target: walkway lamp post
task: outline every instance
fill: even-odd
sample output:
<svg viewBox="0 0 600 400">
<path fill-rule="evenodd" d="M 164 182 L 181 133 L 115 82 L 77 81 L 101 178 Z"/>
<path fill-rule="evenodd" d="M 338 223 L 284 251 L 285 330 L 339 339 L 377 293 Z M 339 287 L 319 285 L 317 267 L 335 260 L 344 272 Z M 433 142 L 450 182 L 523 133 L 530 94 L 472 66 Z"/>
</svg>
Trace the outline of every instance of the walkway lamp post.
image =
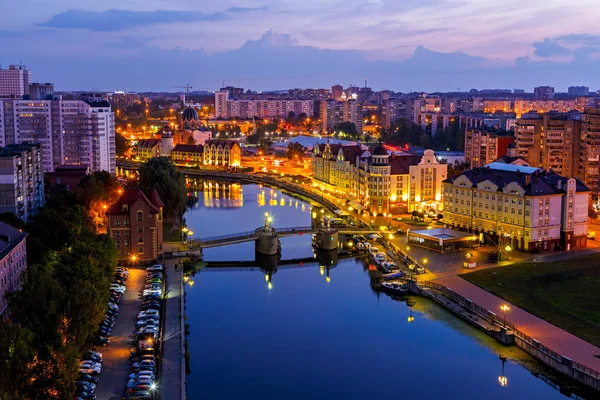
<svg viewBox="0 0 600 400">
<path fill-rule="evenodd" d="M 150 387 L 150 390 L 152 394 L 152 399 L 155 400 L 156 396 L 156 393 L 157 387 L 156 383 L 152 383 Z"/>
<path fill-rule="evenodd" d="M 505 329 L 506 327 L 506 312 L 510 310 L 510 307 L 508 305 L 504 304 L 500 307 L 503 312 L 503 323 Z"/>
</svg>

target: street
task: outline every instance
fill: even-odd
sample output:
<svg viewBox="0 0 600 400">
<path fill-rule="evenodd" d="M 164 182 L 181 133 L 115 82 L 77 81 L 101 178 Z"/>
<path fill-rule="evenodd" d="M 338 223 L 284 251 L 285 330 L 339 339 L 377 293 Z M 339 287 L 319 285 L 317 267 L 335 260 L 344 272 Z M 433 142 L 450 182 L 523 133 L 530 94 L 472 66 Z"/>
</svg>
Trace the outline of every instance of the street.
<svg viewBox="0 0 600 400">
<path fill-rule="evenodd" d="M 113 329 L 110 344 L 104 348 L 100 347 L 96 350 L 103 353 L 102 372 L 99 376 L 99 382 L 96 391 L 97 399 L 102 400 L 121 400 L 125 393 L 125 389 L 128 377 L 131 371 L 131 366 L 129 360 L 129 355 L 132 345 L 137 317 L 141 307 L 140 292 L 144 284 L 146 273 L 145 269 L 129 268 L 129 277 L 126 283 L 126 291 L 119 306 L 120 311 Z"/>
</svg>

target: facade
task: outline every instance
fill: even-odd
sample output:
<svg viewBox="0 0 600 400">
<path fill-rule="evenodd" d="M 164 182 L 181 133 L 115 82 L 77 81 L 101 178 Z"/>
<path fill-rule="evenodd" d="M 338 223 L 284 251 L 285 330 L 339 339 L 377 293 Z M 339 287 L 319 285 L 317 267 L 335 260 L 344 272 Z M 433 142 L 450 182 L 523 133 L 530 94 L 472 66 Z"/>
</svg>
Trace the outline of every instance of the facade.
<svg viewBox="0 0 600 400">
<path fill-rule="evenodd" d="M 240 118 L 240 119 L 265 118 L 286 118 L 292 112 L 297 116 L 301 114 L 305 114 L 309 117 L 314 116 L 314 100 L 284 99 L 269 99 L 265 98 L 247 99 L 229 99 L 229 91 L 219 91 L 215 93 L 215 119 Z"/>
<path fill-rule="evenodd" d="M 116 169 L 114 116 L 108 103 L 104 101 L 64 100 L 0 100 L 0 146 L 29 142 L 40 144 L 42 153 L 42 164 L 45 172 L 51 172 L 59 165 L 88 165 L 92 171 L 106 171 L 114 173 Z"/>
<path fill-rule="evenodd" d="M 589 96 L 589 87 L 583 86 L 571 86 L 569 87 L 568 88 L 568 94 L 571 96 Z"/>
<path fill-rule="evenodd" d="M 59 186 L 63 186 L 68 191 L 76 189 L 82 181 L 82 179 L 91 174 L 89 167 L 84 165 L 61 165 L 56 167 L 54 172 L 47 173 L 44 175 L 48 178 L 48 182 L 51 188 L 55 188 Z"/>
<path fill-rule="evenodd" d="M 141 160 L 148 160 L 148 159 L 161 156 L 161 146 L 162 142 L 158 139 L 141 139 L 138 141 L 137 152 L 137 157 Z"/>
<path fill-rule="evenodd" d="M 187 165 L 189 164 L 194 165 L 202 165 L 204 160 L 203 155 L 203 145 L 195 145 L 177 144 L 171 152 L 171 159 L 175 165 Z"/>
<path fill-rule="evenodd" d="M 518 155 L 528 160 L 530 166 L 551 170 L 560 175 L 567 177 L 578 177 L 580 140 L 581 132 L 581 121 L 577 119 L 571 119 L 567 115 L 555 113 L 549 114 L 539 114 L 531 117 L 519 119 L 515 127 L 515 142 Z"/>
<path fill-rule="evenodd" d="M 589 190 L 582 182 L 575 178 L 567 178 L 539 168 L 500 163 L 492 163 L 486 166 L 468 170 L 457 176 L 444 181 L 444 196 L 445 202 L 444 223 L 454 228 L 484 235 L 488 242 L 532 252 L 558 250 L 571 250 L 577 248 L 586 247 L 587 233 Z"/>
<path fill-rule="evenodd" d="M 332 132 L 339 123 L 346 122 L 350 122 L 354 124 L 359 134 L 363 134 L 363 111 L 361 103 L 355 100 L 339 101 L 333 100 L 329 100 L 321 101 L 320 106 L 320 115 L 322 122 L 322 126 L 321 128 L 323 132 Z"/>
<path fill-rule="evenodd" d="M 514 143 L 514 138 L 508 132 L 491 130 L 485 129 L 472 128 L 466 130 L 464 148 L 465 160 L 473 169 L 488 164 L 501 157 L 507 155 L 508 146 Z"/>
<path fill-rule="evenodd" d="M 51 98 L 54 93 L 54 85 L 51 83 L 33 83 L 29 85 L 29 100 L 46 100 Z"/>
<path fill-rule="evenodd" d="M 7 314 L 8 302 L 6 298 L 6 294 L 11 293 L 20 289 L 23 279 L 23 275 L 27 268 L 26 233 L 0 221 L 0 322 L 8 318 Z"/>
<path fill-rule="evenodd" d="M 583 111 L 580 106 L 581 100 L 577 102 L 577 99 L 571 100 L 564 100 L 542 99 L 530 100 L 516 99 L 514 102 L 514 112 L 519 119 L 524 114 L 529 112 L 546 113 L 553 111 L 564 113 L 575 110 Z"/>
<path fill-rule="evenodd" d="M 600 187 L 599 181 L 600 179 L 600 108 L 588 108 L 582 116 L 582 123 L 580 140 L 579 161 L 579 177 L 589 188 L 592 192 L 592 198 L 597 200 Z"/>
<path fill-rule="evenodd" d="M 554 87 L 546 86 L 539 86 L 534 88 L 534 95 L 535 99 L 545 100 L 549 100 L 554 99 Z"/>
<path fill-rule="evenodd" d="M 8 69 L 0 69 L 0 97 L 20 99 L 25 95 L 29 94 L 29 86 L 32 82 L 31 72 L 21 65 L 10 65 Z"/>
<path fill-rule="evenodd" d="M 229 91 L 219 91 L 215 92 L 215 119 L 228 119 L 227 110 L 227 104 L 229 97 Z"/>
<path fill-rule="evenodd" d="M 149 199 L 139 188 L 132 188 L 125 191 L 117 201 L 106 212 L 109 224 L 108 233 L 115 242 L 119 253 L 119 259 L 144 262 L 156 260 L 163 251 L 163 203 L 154 189 Z"/>
<path fill-rule="evenodd" d="M 371 152 L 363 150 L 360 144 L 336 144 L 324 143 L 313 146 L 313 156 L 312 169 L 314 179 L 331 189 L 343 192 L 352 199 L 351 206 L 357 210 L 377 214 L 401 213 L 426 208 L 441 209 L 442 200 L 442 182 L 447 176 L 447 164 L 439 164 L 432 150 L 426 150 L 423 156 L 407 153 L 390 153 L 381 145 Z"/>
<path fill-rule="evenodd" d="M 343 86 L 341 85 L 333 85 L 331 89 L 331 98 L 338 101 L 342 99 L 342 94 L 344 93 Z"/>
<path fill-rule="evenodd" d="M 14 214 L 23 221 L 27 222 L 43 208 L 45 199 L 43 170 L 41 160 L 41 151 L 39 145 L 33 144 L 23 144 L 17 145 L 13 144 L 0 149 L 0 213 L 9 212 Z"/>
<path fill-rule="evenodd" d="M 241 148 L 238 141 L 234 140 L 220 140 L 206 140 L 203 150 L 203 164 L 206 165 L 218 167 L 239 167 L 241 164 Z"/>
</svg>

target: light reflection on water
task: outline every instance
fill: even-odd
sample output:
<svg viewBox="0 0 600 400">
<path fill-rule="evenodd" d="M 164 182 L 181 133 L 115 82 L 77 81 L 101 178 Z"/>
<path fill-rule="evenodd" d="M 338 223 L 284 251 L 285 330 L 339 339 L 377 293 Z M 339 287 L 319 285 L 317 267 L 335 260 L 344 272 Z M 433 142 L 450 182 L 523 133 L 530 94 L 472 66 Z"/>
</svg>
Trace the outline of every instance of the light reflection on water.
<svg viewBox="0 0 600 400">
<path fill-rule="evenodd" d="M 189 398 L 224 399 L 362 399 L 378 397 L 432 399 L 552 399 L 565 397 L 529 371 L 548 373 L 540 364 L 515 347 L 504 347 L 432 302 L 422 298 L 411 297 L 408 302 L 400 302 L 371 289 L 368 267 L 362 260 L 345 259 L 332 268 L 320 268 L 319 263 L 309 263 L 300 268 L 281 268 L 271 274 L 261 270 L 226 272 L 200 272 L 195 275 L 193 287 L 186 286 L 186 321 L 190 325 L 189 348 L 191 355 L 191 373 L 188 377 L 188 394 Z M 309 206 L 277 191 L 252 185 L 244 185 L 236 202 L 240 207 L 218 207 L 206 192 L 197 197 L 203 200 L 185 215 L 188 225 L 200 238 L 251 230 L 263 224 L 265 211 L 273 215 L 275 227 L 309 225 L 312 217 Z M 254 243 L 245 243 L 205 250 L 205 259 L 213 261 L 254 260 Z M 302 237 L 281 238 L 284 259 L 311 257 L 312 253 L 309 234 Z M 509 358 L 504 367 L 500 356 Z M 224 206 L 232 199 L 221 199 Z"/>
</svg>

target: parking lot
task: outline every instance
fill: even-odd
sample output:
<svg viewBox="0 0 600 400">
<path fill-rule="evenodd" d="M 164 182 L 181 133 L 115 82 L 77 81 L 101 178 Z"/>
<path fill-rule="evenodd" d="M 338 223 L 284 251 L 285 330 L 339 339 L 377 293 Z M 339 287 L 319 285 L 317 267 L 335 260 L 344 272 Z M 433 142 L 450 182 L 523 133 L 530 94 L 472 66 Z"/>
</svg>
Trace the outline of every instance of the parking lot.
<svg viewBox="0 0 600 400">
<path fill-rule="evenodd" d="M 135 333 L 134 330 L 141 304 L 139 294 L 144 285 L 146 271 L 142 269 L 130 268 L 129 277 L 126 283 L 126 291 L 119 306 L 120 311 L 112 331 L 111 342 L 108 346 L 96 348 L 103 354 L 102 372 L 96 391 L 97 399 L 102 400 L 121 400 L 124 394 L 128 376 L 131 370 L 131 365 L 129 361 L 129 355 Z"/>
</svg>

